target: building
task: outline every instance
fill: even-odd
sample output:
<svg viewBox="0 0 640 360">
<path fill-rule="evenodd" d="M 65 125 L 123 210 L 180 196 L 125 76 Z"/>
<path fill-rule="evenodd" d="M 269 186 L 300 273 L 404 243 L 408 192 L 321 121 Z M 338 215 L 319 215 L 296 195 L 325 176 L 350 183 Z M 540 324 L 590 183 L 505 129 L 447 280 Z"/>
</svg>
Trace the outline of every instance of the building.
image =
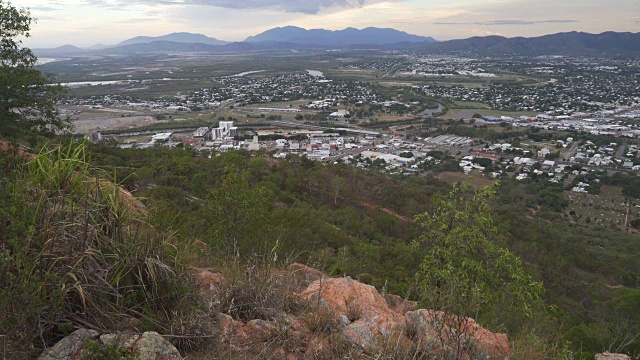
<svg viewBox="0 0 640 360">
<path fill-rule="evenodd" d="M 349 111 L 345 110 L 338 110 L 338 111 L 331 113 L 329 116 L 330 119 L 335 119 L 333 120 L 339 119 L 343 119 L 347 117 L 349 117 L 350 114 Z"/>
<path fill-rule="evenodd" d="M 193 133 L 193 137 L 196 138 L 204 138 L 209 132 L 210 131 L 208 127 L 200 127 Z"/>
<path fill-rule="evenodd" d="M 228 138 L 233 138 L 238 136 L 238 128 L 233 126 L 233 121 L 221 121 L 218 128 L 211 129 L 211 136 L 212 140 L 216 140 Z"/>
<path fill-rule="evenodd" d="M 170 140 L 172 136 L 172 133 L 161 133 L 154 135 L 152 138 L 152 143 L 162 143 L 166 142 Z"/>
</svg>

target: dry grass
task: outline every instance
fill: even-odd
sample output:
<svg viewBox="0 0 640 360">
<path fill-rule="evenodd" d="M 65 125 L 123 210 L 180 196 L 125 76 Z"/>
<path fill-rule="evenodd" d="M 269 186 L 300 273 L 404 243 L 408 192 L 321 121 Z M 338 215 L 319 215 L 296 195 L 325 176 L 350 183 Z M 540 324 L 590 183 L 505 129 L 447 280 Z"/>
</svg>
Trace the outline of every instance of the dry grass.
<svg viewBox="0 0 640 360">
<path fill-rule="evenodd" d="M 199 296 L 182 280 L 180 264 L 176 262 L 175 249 L 168 245 L 168 235 L 156 231 L 145 223 L 143 217 L 130 213 L 117 186 L 105 187 L 104 181 L 96 179 L 88 163 L 83 146 L 70 147 L 43 151 L 13 174 L 2 194 L 5 198 L 0 214 L 0 220 L 8 219 L 8 231 L 2 233 L 0 251 L 4 260 L 0 265 L 0 333 L 3 337 L 5 357 L 24 358 L 53 343 L 76 328 L 82 327 L 102 331 L 117 330 L 136 322 L 138 330 L 152 330 L 175 336 L 176 344 L 185 350 L 195 347 L 211 333 L 210 327 L 198 319 L 203 313 Z"/>
</svg>

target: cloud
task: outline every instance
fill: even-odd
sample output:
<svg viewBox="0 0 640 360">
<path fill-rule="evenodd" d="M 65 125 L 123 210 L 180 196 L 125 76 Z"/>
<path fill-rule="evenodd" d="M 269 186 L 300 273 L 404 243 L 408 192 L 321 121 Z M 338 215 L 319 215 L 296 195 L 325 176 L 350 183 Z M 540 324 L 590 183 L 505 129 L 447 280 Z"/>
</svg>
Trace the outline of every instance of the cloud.
<svg viewBox="0 0 640 360">
<path fill-rule="evenodd" d="M 36 12 L 50 12 L 59 11 L 62 9 L 46 6 L 32 6 L 28 9 Z"/>
<path fill-rule="evenodd" d="M 574 20 L 553 20 L 536 20 L 532 21 L 522 20 L 496 20 L 481 22 L 434 22 L 434 24 L 439 25 L 491 25 L 532 25 L 537 24 L 560 23 L 576 23 L 580 21 Z"/>
<path fill-rule="evenodd" d="M 326 9 L 337 8 L 358 8 L 365 5 L 365 0 L 132 0 L 128 1 L 122 0 L 87 0 L 85 4 L 94 5 L 107 6 L 144 5 L 201 5 L 233 9 L 263 9 L 276 10 L 295 13 L 316 14 Z"/>
</svg>

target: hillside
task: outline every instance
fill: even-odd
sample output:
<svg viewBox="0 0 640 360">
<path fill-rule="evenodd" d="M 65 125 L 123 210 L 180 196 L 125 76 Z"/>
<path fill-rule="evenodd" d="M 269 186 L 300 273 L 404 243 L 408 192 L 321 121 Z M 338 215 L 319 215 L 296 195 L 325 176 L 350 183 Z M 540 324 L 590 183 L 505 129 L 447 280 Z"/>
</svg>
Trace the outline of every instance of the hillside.
<svg viewBox="0 0 640 360">
<path fill-rule="evenodd" d="M 2 221 L 12 220 L 0 235 L 3 244 L 44 246 L 47 261 L 29 258 L 41 253 L 15 247 L 13 253 L 33 253 L 24 259 L 12 257 L 4 266 L 20 269 L 24 261 L 64 269 L 67 263 L 56 259 L 69 251 L 81 254 L 98 245 L 104 257 L 87 256 L 71 266 L 85 297 L 77 297 L 70 277 L 52 272 L 35 284 L 66 284 L 61 310 L 40 308 L 39 296 L 15 297 L 26 289 L 5 286 L 0 298 L 7 310 L 19 305 L 33 310 L 15 313 L 4 326 L 19 334 L 31 328 L 16 329 L 21 314 L 34 314 L 66 327 L 52 326 L 32 339 L 36 349 L 52 345 L 71 330 L 84 327 L 108 334 L 135 320 L 147 325 L 135 329 L 182 336 L 169 338 L 183 355 L 195 351 L 238 351 L 237 347 L 208 350 L 203 334 L 219 331 L 203 324 L 218 315 L 218 323 L 236 334 L 284 339 L 272 332 L 284 325 L 272 311 L 284 311 L 302 321 L 323 321 L 324 326 L 306 322 L 308 331 L 332 338 L 321 351 L 351 351 L 343 336 L 359 335 L 351 340 L 368 342 L 365 329 L 377 333 L 365 320 L 378 315 L 366 315 L 360 324 L 359 309 L 343 310 L 329 300 L 367 292 L 385 295 L 387 307 L 393 308 L 391 293 L 418 303 L 417 307 L 472 317 L 488 331 L 507 334 L 514 359 L 535 349 L 542 358 L 554 357 L 562 351 L 565 339 L 571 341 L 576 358 L 589 359 L 615 336 L 610 327 L 627 321 L 629 333 L 638 326 L 636 301 L 640 293 L 629 274 L 638 271 L 630 234 L 574 227 L 554 218 L 544 206 L 553 189 L 543 186 L 505 182 L 491 203 L 493 222 L 499 231 L 493 242 L 506 245 L 524 260 L 527 268 L 518 278 L 530 274 L 545 285 L 544 304 L 533 302 L 528 311 L 523 310 L 507 277 L 496 283 L 492 281 L 503 271 L 491 267 L 500 262 L 481 262 L 487 274 L 473 280 L 485 282 L 490 296 L 476 304 L 472 294 L 461 296 L 461 287 L 443 302 L 430 296 L 429 281 L 438 281 L 440 266 L 423 267 L 432 252 L 431 224 L 439 218 L 414 218 L 449 203 L 451 186 L 430 177 L 393 177 L 340 165 L 323 166 L 303 158 L 279 160 L 237 151 L 206 160 L 188 149 L 123 150 L 102 145 L 88 145 L 93 170 L 125 181 L 121 184 L 139 198 L 146 210 L 137 213 L 123 212 L 107 196 L 90 197 L 91 203 L 78 193 L 86 184 L 81 181 L 68 186 L 56 179 L 75 179 L 68 176 L 38 177 L 62 169 L 88 171 L 74 167 L 39 160 L 47 168 L 23 174 L 3 194 Z M 109 297 L 97 298 L 93 291 L 105 291 L 99 269 L 115 259 L 117 266 L 134 266 L 135 273 L 145 268 L 146 253 L 158 258 L 158 268 L 141 273 L 154 279 L 131 277 L 112 291 L 132 291 L 132 302 L 121 303 L 114 313 L 101 311 Z M 283 295 L 292 290 L 301 295 L 313 285 L 329 291 L 332 282 L 345 285 L 341 291 L 328 293 L 327 300 L 334 314 L 343 314 L 349 321 L 340 326 L 328 318 L 305 320 L 304 306 L 297 312 L 273 306 L 298 306 Z M 293 261 L 311 265 L 329 276 L 315 285 L 284 282 L 280 275 Z M 193 291 L 201 281 L 225 278 L 223 297 L 201 303 Z M 73 221 L 79 208 L 89 209 L 91 225 L 86 249 L 74 239 L 83 238 L 84 222 Z M 136 292 L 141 281 L 153 281 L 158 287 L 142 301 L 152 307 L 142 312 Z M 459 224 L 460 233 L 486 231 L 477 226 L 488 219 L 474 215 Z M 50 194 L 45 203 L 65 211 L 47 212 L 32 194 Z M 285 337 L 286 343 L 317 347 L 315 340 Z M 477 262 L 476 255 L 464 255 L 457 250 L 448 258 Z M 115 255 L 131 247 L 142 249 L 121 261 Z M 212 302 L 217 312 L 204 316 L 200 305 Z M 245 351 L 281 351 L 265 343 Z M 42 210 L 34 218 L 16 210 L 36 207 Z M 531 217 L 527 204 L 538 204 L 536 212 L 546 217 Z M 93 318 L 87 318 L 73 309 L 90 307 Z M 42 229 L 54 215 L 59 227 Z M 494 244 L 484 243 L 483 254 L 492 254 Z M 388 315 L 408 319 L 406 309 Z M 164 316 L 176 310 L 184 314 L 180 319 Z M 639 344 L 631 342 L 624 350 L 633 353 Z M 189 309 L 175 299 L 189 297 Z M 407 344 L 398 351 L 415 351 L 415 345 Z M 607 251 L 593 246 L 594 242 L 607 243 Z M 246 341 L 241 338 L 227 338 L 226 344 Z M 159 269 L 176 269 L 157 278 Z M 261 306 L 235 307 L 248 301 Z M 203 268 L 210 272 L 191 281 Z M 57 239 L 53 248 L 43 239 Z M 535 300 L 537 291 L 524 290 Z M 366 309 L 385 308 L 367 303 Z M 24 244 L 12 239 L 34 239 Z M 172 288 L 169 298 L 159 295 Z M 174 323 L 190 320 L 188 327 Z M 98 217 L 104 207 L 113 209 Z M 208 284 L 203 288 L 216 289 L 218 285 Z M 53 154 L 65 158 L 68 151 Z M 47 304 L 55 299 L 41 298 Z M 111 219 L 106 227 L 99 223 Z M 376 348 L 385 349 L 382 342 Z"/>
</svg>

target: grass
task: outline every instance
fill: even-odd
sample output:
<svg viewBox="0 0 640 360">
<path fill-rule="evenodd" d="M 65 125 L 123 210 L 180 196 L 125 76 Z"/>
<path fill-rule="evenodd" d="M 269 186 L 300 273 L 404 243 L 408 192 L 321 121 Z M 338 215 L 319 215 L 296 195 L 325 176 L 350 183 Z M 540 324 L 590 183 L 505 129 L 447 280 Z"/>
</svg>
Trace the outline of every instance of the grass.
<svg viewBox="0 0 640 360">
<path fill-rule="evenodd" d="M 565 211 L 568 215 L 570 211 L 575 211 L 576 215 L 574 221 L 581 225 L 612 227 L 618 229 L 624 228 L 626 213 L 625 198 L 619 187 L 607 186 L 603 186 L 600 195 L 569 192 L 565 192 L 565 197 L 569 200 L 570 204 Z M 640 218 L 640 208 L 631 205 L 630 209 L 629 220 Z M 586 223 L 588 217 L 590 222 Z"/>
<path fill-rule="evenodd" d="M 436 176 L 439 179 L 451 184 L 458 182 L 466 182 L 470 184 L 475 187 L 484 187 L 492 185 L 496 180 L 486 176 L 484 176 L 478 171 L 473 171 L 468 175 L 463 174 L 465 173 L 459 172 L 443 172 Z"/>
<path fill-rule="evenodd" d="M 4 352 L 11 358 L 26 358 L 77 328 L 86 328 L 101 331 L 116 331 L 134 318 L 141 321 L 141 329 L 176 335 L 183 339 L 177 344 L 184 349 L 194 348 L 210 329 L 200 308 L 200 298 L 181 277 L 182 267 L 177 261 L 170 234 L 158 232 L 145 223 L 135 201 L 114 184 L 96 177 L 101 174 L 90 167 L 84 148 L 80 145 L 47 149 L 16 171 L 6 182 L 0 214 L 0 222 L 7 225 L 0 236 L 3 261 L 0 265 L 0 334 L 4 335 Z"/>
</svg>

